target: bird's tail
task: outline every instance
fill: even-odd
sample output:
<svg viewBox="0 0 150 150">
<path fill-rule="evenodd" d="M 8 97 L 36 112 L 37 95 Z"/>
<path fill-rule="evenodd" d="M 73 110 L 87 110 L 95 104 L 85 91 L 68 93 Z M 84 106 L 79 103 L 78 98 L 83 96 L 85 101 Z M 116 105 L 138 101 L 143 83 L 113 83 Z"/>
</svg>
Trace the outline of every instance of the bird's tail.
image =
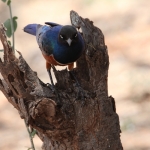
<svg viewBox="0 0 150 150">
<path fill-rule="evenodd" d="M 25 26 L 23 30 L 25 31 L 23 32 L 26 32 L 32 35 L 35 35 L 36 36 L 37 29 L 40 28 L 38 27 L 42 25 L 39 24 L 27 24 L 29 25 Z"/>
</svg>

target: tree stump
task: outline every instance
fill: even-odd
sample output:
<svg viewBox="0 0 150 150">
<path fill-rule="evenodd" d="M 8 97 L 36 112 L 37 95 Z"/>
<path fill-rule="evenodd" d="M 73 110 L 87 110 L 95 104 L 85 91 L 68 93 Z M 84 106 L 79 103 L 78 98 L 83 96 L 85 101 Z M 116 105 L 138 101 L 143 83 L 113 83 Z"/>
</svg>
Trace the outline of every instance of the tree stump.
<svg viewBox="0 0 150 150">
<path fill-rule="evenodd" d="M 70 15 L 72 25 L 82 29 L 83 34 L 86 44 L 86 49 L 80 58 L 76 62 L 77 67 L 73 70 L 83 90 L 84 94 L 84 106 L 82 101 L 77 95 L 79 90 L 75 82 L 70 75 L 67 69 L 59 71 L 54 69 L 54 73 L 56 77 L 57 82 L 55 85 L 60 98 L 61 104 L 58 104 L 57 97 L 49 86 L 48 86 L 39 79 L 36 73 L 29 66 L 24 59 L 20 52 L 18 52 L 20 56 L 16 58 L 10 45 L 8 44 L 5 33 L 5 29 L 3 25 L 0 26 L 0 38 L 4 48 L 4 61 L 0 60 L 0 71 L 3 77 L 0 81 L 0 89 L 4 94 L 8 100 L 18 111 L 22 119 L 24 119 L 29 126 L 37 130 L 37 134 L 43 142 L 42 150 L 123 150 L 120 139 L 120 133 L 119 118 L 115 110 L 115 103 L 114 98 L 108 95 L 107 80 L 108 76 L 109 58 L 107 48 L 104 41 L 104 36 L 100 29 L 94 26 L 92 21 L 88 19 L 84 19 L 75 12 L 71 10 Z"/>
</svg>

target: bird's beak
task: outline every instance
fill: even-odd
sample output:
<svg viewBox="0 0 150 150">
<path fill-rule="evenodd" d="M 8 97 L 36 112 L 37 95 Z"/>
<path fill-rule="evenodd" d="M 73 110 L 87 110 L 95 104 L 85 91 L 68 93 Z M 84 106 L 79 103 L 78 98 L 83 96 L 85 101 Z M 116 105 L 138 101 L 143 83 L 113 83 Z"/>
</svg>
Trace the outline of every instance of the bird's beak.
<svg viewBox="0 0 150 150">
<path fill-rule="evenodd" d="M 70 47 L 71 45 L 72 40 L 69 38 L 65 41 L 67 42 Z"/>
</svg>

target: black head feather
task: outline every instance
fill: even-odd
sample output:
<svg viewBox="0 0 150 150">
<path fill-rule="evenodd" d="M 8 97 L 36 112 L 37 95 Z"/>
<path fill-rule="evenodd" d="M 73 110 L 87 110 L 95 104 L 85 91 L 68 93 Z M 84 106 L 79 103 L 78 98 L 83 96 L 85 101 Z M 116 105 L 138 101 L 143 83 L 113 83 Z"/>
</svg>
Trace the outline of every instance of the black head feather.
<svg viewBox="0 0 150 150">
<path fill-rule="evenodd" d="M 78 33 L 76 29 L 75 27 L 74 29 L 74 27 L 70 25 L 65 25 L 67 26 L 63 26 L 59 33 L 59 41 L 64 43 L 68 43 L 69 45 L 69 46 L 73 43 L 77 42 L 78 40 Z"/>
</svg>

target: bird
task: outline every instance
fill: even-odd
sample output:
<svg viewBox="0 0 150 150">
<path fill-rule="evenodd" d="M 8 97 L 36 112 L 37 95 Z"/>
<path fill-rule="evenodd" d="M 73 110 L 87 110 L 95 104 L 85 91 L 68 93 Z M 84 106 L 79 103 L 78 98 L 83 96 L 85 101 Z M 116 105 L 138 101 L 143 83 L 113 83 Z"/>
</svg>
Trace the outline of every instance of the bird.
<svg viewBox="0 0 150 150">
<path fill-rule="evenodd" d="M 82 54 L 85 48 L 85 42 L 80 32 L 78 32 L 76 28 L 74 26 L 70 25 L 63 25 L 65 26 L 56 23 L 50 22 L 45 22 L 45 25 L 37 24 L 35 23 L 26 25 L 23 30 L 25 32 L 30 34 L 36 36 L 36 40 L 44 58 L 45 58 L 46 62 L 46 68 L 49 75 L 52 86 L 54 87 L 54 84 L 51 73 L 51 67 L 56 66 L 68 66 L 68 70 L 70 71 L 79 86 L 79 83 L 76 78 L 73 72 L 74 64 L 79 58 Z"/>
</svg>

